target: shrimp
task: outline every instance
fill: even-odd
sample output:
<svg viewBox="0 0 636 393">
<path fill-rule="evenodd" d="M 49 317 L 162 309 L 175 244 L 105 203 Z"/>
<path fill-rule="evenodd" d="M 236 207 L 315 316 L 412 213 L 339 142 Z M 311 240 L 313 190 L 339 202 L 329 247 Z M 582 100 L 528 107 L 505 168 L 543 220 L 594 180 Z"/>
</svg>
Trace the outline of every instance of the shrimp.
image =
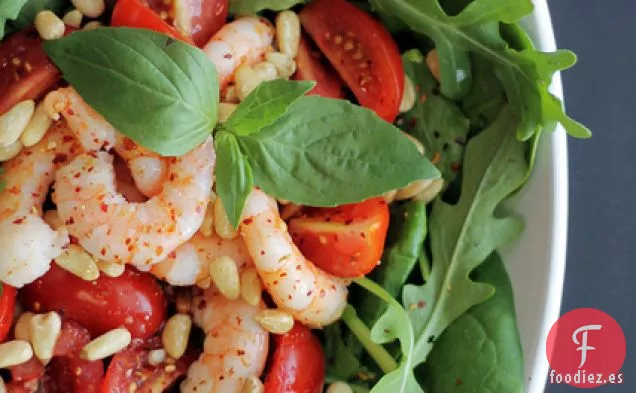
<svg viewBox="0 0 636 393">
<path fill-rule="evenodd" d="M 48 94 L 45 99 L 45 104 L 51 116 L 57 116 L 61 113 L 86 150 L 107 150 L 114 149 L 117 153 L 126 163 L 137 187 L 145 196 L 151 197 L 160 193 L 168 170 L 167 160 L 159 155 L 144 148 L 119 132 L 98 113 L 90 107 L 72 87 L 58 89 Z"/>
<path fill-rule="evenodd" d="M 3 164 L 4 191 L 0 191 L 0 263 L 0 280 L 12 286 L 19 287 L 34 281 L 48 271 L 52 259 L 60 255 L 69 242 L 69 237 L 65 227 L 55 231 L 42 220 L 42 206 L 58 168 L 73 156 L 81 152 L 81 148 L 72 134 L 63 122 L 53 124 L 43 139 L 33 147 L 23 150 L 17 157 Z"/>
<path fill-rule="evenodd" d="M 207 141 L 183 156 L 170 158 L 168 178 L 159 194 L 142 203 L 130 203 L 116 190 L 113 157 L 105 152 L 91 152 L 80 155 L 57 172 L 53 198 L 60 216 L 64 221 L 69 231 L 88 252 L 103 260 L 140 266 L 151 265 L 166 259 L 170 253 L 193 236 L 202 223 L 211 193 L 215 155 L 211 136 Z"/>
<path fill-rule="evenodd" d="M 262 328 L 253 318 L 261 308 L 252 306 L 240 300 L 234 301 L 226 299 L 215 288 L 210 288 L 194 299 L 193 306 L 193 318 L 195 323 L 203 329 L 206 334 L 203 354 L 190 367 L 186 378 L 181 387 L 181 392 L 186 393 L 194 392 L 217 393 L 240 392 L 247 378 L 251 376 L 259 377 L 264 369 L 267 358 L 269 345 L 269 333 Z"/>
<path fill-rule="evenodd" d="M 253 264 L 252 259 L 248 252 L 243 239 L 239 236 L 232 239 L 224 239 L 214 235 L 206 237 L 197 232 L 187 243 L 182 245 L 161 262 L 152 266 L 151 273 L 172 285 L 179 286 L 193 285 L 210 277 L 209 266 L 214 259 L 223 256 L 228 256 L 236 262 L 239 271 Z"/>
<path fill-rule="evenodd" d="M 250 195 L 246 203 L 239 229 L 261 278 L 268 291 L 279 308 L 286 310 L 301 322 L 311 327 L 326 326 L 339 318 L 346 304 L 347 290 L 347 281 L 332 276 L 318 268 L 305 258 L 294 244 L 287 230 L 285 222 L 281 219 L 275 200 L 256 188 Z"/>
<path fill-rule="evenodd" d="M 213 36 L 203 48 L 204 52 L 216 67 L 219 83 L 221 90 L 230 82 L 234 73 L 241 65 L 246 64 L 252 65 L 263 59 L 264 55 L 273 49 L 274 28 L 267 20 L 255 17 L 244 17 L 227 24 Z"/>
</svg>

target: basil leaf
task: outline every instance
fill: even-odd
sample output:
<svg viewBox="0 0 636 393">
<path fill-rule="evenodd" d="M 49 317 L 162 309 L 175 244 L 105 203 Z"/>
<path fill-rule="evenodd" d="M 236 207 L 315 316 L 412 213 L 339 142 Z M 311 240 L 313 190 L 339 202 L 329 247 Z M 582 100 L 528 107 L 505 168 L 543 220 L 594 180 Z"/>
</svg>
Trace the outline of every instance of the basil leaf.
<svg viewBox="0 0 636 393">
<path fill-rule="evenodd" d="M 292 104 L 315 86 L 315 82 L 309 81 L 298 82 L 281 79 L 262 83 L 242 102 L 222 127 L 235 133 L 241 135 L 247 135 L 258 131 L 264 127 L 272 123 L 285 113 L 291 104 Z"/>
<path fill-rule="evenodd" d="M 413 143 L 392 125 L 382 120 L 373 112 L 345 101 L 313 96 L 303 96 L 291 106 L 285 115 L 259 133 L 237 136 L 242 152 L 248 156 L 254 175 L 254 183 L 272 196 L 305 205 L 316 206 L 332 206 L 360 201 L 406 185 L 415 180 L 439 177 L 439 172 L 428 160 L 419 153 Z"/>
<path fill-rule="evenodd" d="M 0 37 L 4 37 L 5 33 L 5 24 L 7 20 L 11 20 L 17 18 L 21 9 L 22 9 L 27 0 L 0 0 Z"/>
<path fill-rule="evenodd" d="M 231 0 L 229 6 L 229 13 L 236 15 L 246 15 L 255 14 L 266 9 L 275 11 L 286 10 L 296 5 L 306 3 L 306 0 Z"/>
<path fill-rule="evenodd" d="M 235 228 L 237 227 L 247 198 L 253 187 L 253 181 L 252 172 L 246 157 L 241 153 L 236 139 L 234 135 L 228 132 L 220 131 L 215 136 L 215 146 L 217 157 L 217 165 L 215 170 L 216 186 L 216 190 L 218 197 L 220 197 L 228 217 Z"/>
<path fill-rule="evenodd" d="M 63 71 L 65 79 L 76 89 L 86 102 L 102 115 L 121 132 L 143 146 L 166 156 L 176 156 L 184 154 L 203 142 L 212 131 L 216 123 L 219 90 L 215 67 L 199 49 L 161 34 L 143 29 L 119 28 L 101 28 L 96 30 L 76 32 L 62 39 L 45 42 L 44 48 L 57 66 Z"/>
<path fill-rule="evenodd" d="M 5 186 L 5 182 L 2 180 L 1 179 L 3 171 L 3 168 L 0 168 L 0 192 L 2 192 L 4 190 Z"/>
<path fill-rule="evenodd" d="M 40 11 L 49 10 L 59 15 L 59 14 L 63 12 L 69 4 L 67 0 L 27 0 L 26 4 L 22 8 L 19 14 L 14 21 L 10 22 L 11 26 L 19 30 L 24 29 L 33 25 L 36 16 Z"/>
</svg>

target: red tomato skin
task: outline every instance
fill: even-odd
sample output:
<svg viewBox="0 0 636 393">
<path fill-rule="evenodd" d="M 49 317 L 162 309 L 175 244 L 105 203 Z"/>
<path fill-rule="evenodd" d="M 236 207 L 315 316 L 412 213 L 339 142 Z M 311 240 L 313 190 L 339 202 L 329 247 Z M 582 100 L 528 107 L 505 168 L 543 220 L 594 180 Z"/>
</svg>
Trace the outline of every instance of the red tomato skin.
<svg viewBox="0 0 636 393">
<path fill-rule="evenodd" d="M 5 284 L 0 284 L 2 286 L 0 298 L 0 343 L 4 342 L 8 335 L 12 325 L 15 308 L 16 294 L 16 290 L 15 288 Z"/>
<path fill-rule="evenodd" d="M 163 291 L 153 276 L 128 267 L 122 276 L 112 278 L 104 275 L 92 282 L 85 281 L 52 264 L 51 269 L 44 276 L 18 291 L 22 305 L 35 312 L 57 311 L 66 318 L 76 321 L 87 329 L 93 337 L 124 325 L 134 338 L 147 338 L 156 333 L 165 319 L 166 311 L 166 303 Z"/>
<path fill-rule="evenodd" d="M 320 342 L 306 326 L 296 322 L 295 326 L 289 333 L 275 338 L 275 349 L 270 364 L 270 368 L 265 379 L 265 393 L 322 393 L 325 375 L 325 356 Z"/>
<path fill-rule="evenodd" d="M 188 37 L 183 36 L 179 31 L 164 20 L 148 6 L 140 0 L 118 0 L 113 11 L 111 22 L 111 26 L 116 27 L 126 27 L 143 28 L 155 31 L 185 42 L 189 44 L 193 44 L 192 40 Z"/>
<path fill-rule="evenodd" d="M 344 0 L 315 0 L 306 6 L 299 15 L 304 28 L 329 60 L 352 91 L 362 106 L 372 109 L 383 119 L 392 123 L 398 114 L 404 86 L 404 72 L 399 50 L 394 40 L 384 26 L 370 15 Z"/>
<path fill-rule="evenodd" d="M 381 198 L 373 198 L 360 203 L 344 205 L 334 208 L 304 208 L 297 217 L 292 219 L 289 224 L 289 231 L 294 241 L 302 253 L 317 266 L 329 273 L 339 277 L 350 278 L 363 276 L 375 268 L 382 255 L 389 225 L 390 215 L 387 203 Z"/>
<path fill-rule="evenodd" d="M 324 58 L 320 52 L 315 49 L 313 44 L 306 37 L 302 37 L 300 41 L 298 52 L 296 59 L 297 65 L 297 71 L 292 78 L 295 80 L 311 80 L 316 82 L 316 86 L 307 95 L 316 95 L 329 98 L 341 99 L 345 98 L 344 83 L 333 67 Z"/>
</svg>

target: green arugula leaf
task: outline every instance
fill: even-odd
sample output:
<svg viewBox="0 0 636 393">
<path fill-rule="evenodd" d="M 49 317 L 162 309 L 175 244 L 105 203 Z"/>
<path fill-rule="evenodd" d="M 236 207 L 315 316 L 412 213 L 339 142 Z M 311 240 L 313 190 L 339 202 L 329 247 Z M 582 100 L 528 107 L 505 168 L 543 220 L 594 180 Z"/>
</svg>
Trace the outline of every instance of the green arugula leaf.
<svg viewBox="0 0 636 393">
<path fill-rule="evenodd" d="M 492 123 L 497 117 L 501 109 L 506 103 L 506 95 L 503 87 L 493 70 L 488 61 L 477 55 L 471 56 L 474 81 L 468 93 L 461 100 L 460 105 L 462 110 L 470 121 L 471 129 L 476 130 L 482 130 Z"/>
<path fill-rule="evenodd" d="M 27 1 L 28 0 L 0 0 L 0 38 L 4 37 L 5 33 L 5 24 L 8 20 L 12 20 L 18 17 L 19 13 L 22 8 Z"/>
<path fill-rule="evenodd" d="M 238 107 L 232 114 L 228 120 L 223 124 L 222 129 L 229 130 L 239 135 L 246 135 L 260 131 L 264 127 L 269 125 L 282 116 L 292 104 L 315 86 L 315 82 L 309 81 L 290 81 L 282 79 L 272 81 L 268 81 L 260 84 Z"/>
<path fill-rule="evenodd" d="M 495 211 L 500 203 L 519 188 L 525 181 L 528 165 L 525 159 L 526 144 L 517 140 L 513 132 L 519 121 L 509 107 L 504 107 L 496 121 L 488 128 L 471 140 L 467 146 L 460 198 L 456 205 L 450 205 L 438 199 L 433 206 L 430 221 L 432 269 L 424 286 L 406 285 L 403 291 L 403 303 L 408 310 L 417 338 L 414 354 L 414 365 L 423 363 L 432 349 L 434 342 L 451 323 L 474 305 L 482 303 L 492 295 L 494 289 L 491 285 L 473 282 L 469 277 L 470 273 L 485 261 L 493 251 L 517 238 L 523 230 L 523 220 Z M 409 307 L 419 303 L 424 307 Z"/>
<path fill-rule="evenodd" d="M 314 206 L 332 206 L 360 201 L 406 185 L 415 180 L 439 177 L 439 173 L 433 165 L 419 153 L 413 143 L 392 125 L 382 120 L 369 110 L 344 101 L 312 96 L 304 96 L 297 100 L 281 118 L 257 134 L 237 135 L 241 150 L 248 158 L 254 174 L 254 183 L 270 195 L 300 204 Z"/>
<path fill-rule="evenodd" d="M 425 379 L 430 393 L 444 393 L 452 391 L 458 393 L 474 393 L 477 386 L 481 391 L 494 392 L 519 393 L 524 392 L 524 379 L 523 354 L 516 319 L 512 287 L 504 265 L 499 255 L 495 252 L 471 275 L 475 281 L 489 284 L 495 288 L 495 294 L 484 303 L 474 306 L 452 323 L 436 342 L 427 362 Z"/>
<path fill-rule="evenodd" d="M 121 132 L 143 146 L 166 156 L 176 156 L 184 154 L 203 142 L 209 135 L 216 124 L 219 91 L 215 67 L 199 49 L 161 34 L 143 29 L 119 28 L 101 28 L 96 30 L 76 32 L 62 39 L 45 42 L 44 48 L 57 66 L 63 71 L 65 79 L 76 89 L 86 102 L 101 114 Z"/>
<path fill-rule="evenodd" d="M 334 380 L 348 381 L 354 378 L 362 370 L 362 366 L 356 356 L 346 345 L 342 339 L 340 322 L 325 327 L 324 331 L 326 339 L 324 347 L 327 367 L 326 373 L 328 377 Z"/>
<path fill-rule="evenodd" d="M 566 115 L 560 101 L 547 91 L 554 73 L 572 66 L 577 58 L 569 51 L 559 51 L 552 53 L 541 53 L 531 49 L 513 50 L 502 37 L 500 31 L 500 23 L 513 23 L 532 12 L 533 6 L 530 0 L 474 0 L 458 14 L 453 16 L 447 14 L 440 5 L 438 0 L 370 0 L 375 10 L 384 15 L 397 16 L 417 33 L 428 36 L 435 42 L 440 61 L 442 91 L 448 98 L 459 99 L 465 95 L 471 85 L 472 75 L 470 64 L 470 53 L 476 53 L 488 60 L 505 89 L 509 104 L 520 121 L 517 137 L 526 141 L 539 130 L 555 123 L 561 123 L 570 135 L 582 138 L 591 136 L 589 130 Z"/>
<path fill-rule="evenodd" d="M 2 192 L 3 191 L 5 187 L 5 183 L 2 179 L 3 168 L 0 168 L 0 192 Z"/>
<path fill-rule="evenodd" d="M 296 5 L 306 3 L 306 0 L 231 0 L 229 6 L 229 12 L 234 15 L 252 15 L 264 10 L 269 10 L 280 11 L 289 9 Z"/>
<path fill-rule="evenodd" d="M 36 16 L 40 11 L 49 10 L 59 15 L 68 7 L 69 3 L 67 0 L 27 0 L 25 5 L 22 8 L 18 16 L 9 24 L 13 27 L 19 30 L 27 28 L 33 25 Z"/>
<path fill-rule="evenodd" d="M 253 187 L 253 180 L 252 171 L 246 158 L 241 152 L 235 136 L 229 132 L 221 131 L 215 135 L 215 148 L 217 156 L 217 163 L 215 171 L 216 185 L 216 189 L 217 195 L 221 198 L 228 217 L 233 226 L 237 227 L 247 198 Z"/>
</svg>

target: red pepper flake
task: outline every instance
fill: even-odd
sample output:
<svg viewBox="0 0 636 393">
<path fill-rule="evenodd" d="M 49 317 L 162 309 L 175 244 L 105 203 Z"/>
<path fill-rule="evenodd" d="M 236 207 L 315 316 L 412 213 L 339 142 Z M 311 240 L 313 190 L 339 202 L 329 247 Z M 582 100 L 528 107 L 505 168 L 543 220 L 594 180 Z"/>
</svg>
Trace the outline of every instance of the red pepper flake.
<svg viewBox="0 0 636 393">
<path fill-rule="evenodd" d="M 82 189 L 82 188 L 78 186 L 79 187 L 75 187 L 75 190 L 74 188 L 75 193 L 79 193 Z"/>
<path fill-rule="evenodd" d="M 249 217 L 251 218 L 247 218 L 243 220 L 243 224 L 245 225 L 249 225 L 253 222 L 253 218 Z"/>
<path fill-rule="evenodd" d="M 157 246 L 155 250 L 156 255 L 159 256 L 164 252 L 164 248 L 161 246 Z"/>
<path fill-rule="evenodd" d="M 72 215 L 70 218 L 69 216 L 69 219 L 65 221 L 65 225 L 73 225 L 75 223 L 74 218 Z"/>
<path fill-rule="evenodd" d="M 423 300 L 421 300 L 417 302 L 417 306 L 419 309 L 423 309 L 426 305 L 426 302 Z"/>
<path fill-rule="evenodd" d="M 23 223 L 24 221 L 24 217 L 20 218 L 19 218 L 13 221 L 13 224 L 18 224 L 18 225 Z"/>
<path fill-rule="evenodd" d="M 260 253 L 258 254 L 262 255 L 260 256 L 265 255 L 265 251 L 264 250 L 260 250 Z"/>
<path fill-rule="evenodd" d="M 105 213 L 108 211 L 108 205 L 103 203 L 100 206 L 101 211 Z"/>
<path fill-rule="evenodd" d="M 73 141 L 74 139 L 74 137 L 69 135 L 65 135 L 63 138 L 63 142 L 67 143 Z"/>
<path fill-rule="evenodd" d="M 66 154 L 56 154 L 56 155 L 52 161 L 55 165 L 64 163 L 67 161 L 68 157 Z"/>
<path fill-rule="evenodd" d="M 176 253 L 177 252 L 173 251 L 168 254 L 168 258 L 170 258 L 175 259 L 176 257 Z"/>
<path fill-rule="evenodd" d="M 73 110 L 71 109 L 73 108 L 68 108 L 67 110 L 67 114 L 71 116 L 73 116 L 75 114 Z"/>
<path fill-rule="evenodd" d="M 457 378 L 455 382 L 457 386 L 458 385 L 462 385 L 463 383 L 463 381 L 461 379 Z"/>
<path fill-rule="evenodd" d="M 461 169 L 461 165 L 458 163 L 451 163 L 451 169 L 455 172 L 459 172 Z"/>
<path fill-rule="evenodd" d="M 100 252 L 102 256 L 105 256 L 107 251 L 105 247 L 103 247 Z"/>
<path fill-rule="evenodd" d="M 353 223 L 353 219 L 349 219 L 345 221 L 345 225 L 349 225 Z"/>
<path fill-rule="evenodd" d="M 246 352 L 243 350 L 242 349 L 238 349 L 237 351 L 237 355 L 240 356 L 244 356 Z"/>
<path fill-rule="evenodd" d="M 197 213 L 201 213 L 202 211 L 202 207 L 199 205 L 197 205 L 195 210 L 196 210 Z"/>
<path fill-rule="evenodd" d="M 233 57 L 231 53 L 227 53 L 223 55 L 224 58 L 230 60 L 228 59 L 232 59 L 232 57 Z"/>
</svg>

